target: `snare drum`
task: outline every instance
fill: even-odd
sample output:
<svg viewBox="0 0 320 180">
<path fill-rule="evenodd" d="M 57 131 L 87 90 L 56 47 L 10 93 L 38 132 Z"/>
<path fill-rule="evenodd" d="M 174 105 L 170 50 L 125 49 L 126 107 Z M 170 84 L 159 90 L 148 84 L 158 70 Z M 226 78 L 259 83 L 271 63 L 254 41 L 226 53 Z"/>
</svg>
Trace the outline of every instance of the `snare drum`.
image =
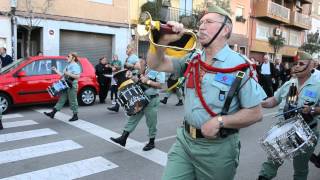
<svg viewBox="0 0 320 180">
<path fill-rule="evenodd" d="M 130 79 L 129 79 L 125 76 L 127 71 L 128 70 L 123 70 L 114 74 L 114 78 L 117 83 L 118 87 L 118 98 L 117 100 L 128 116 L 131 116 L 136 114 L 143 110 L 143 108 L 147 106 L 150 100 L 149 99 L 139 85 L 135 83 Z"/>
<path fill-rule="evenodd" d="M 302 118 L 300 114 L 295 117 L 279 122 L 270 129 L 264 137 L 260 139 L 260 143 L 263 149 L 267 152 L 268 156 L 273 162 L 282 164 L 285 158 L 292 158 L 297 155 L 304 152 L 306 148 L 314 146 L 317 140 L 317 138 L 306 122 Z"/>
<path fill-rule="evenodd" d="M 54 85 L 48 87 L 47 90 L 50 96 L 52 97 L 60 95 L 62 92 L 66 91 L 69 87 L 69 86 L 65 80 L 63 79 L 60 80 L 56 82 L 52 84 Z"/>
</svg>

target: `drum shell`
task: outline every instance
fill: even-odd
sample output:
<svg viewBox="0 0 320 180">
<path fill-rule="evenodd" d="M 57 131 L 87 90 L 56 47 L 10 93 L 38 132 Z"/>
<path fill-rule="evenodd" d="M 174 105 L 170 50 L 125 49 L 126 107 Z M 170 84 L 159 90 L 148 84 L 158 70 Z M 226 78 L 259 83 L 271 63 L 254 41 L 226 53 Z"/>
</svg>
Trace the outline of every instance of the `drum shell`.
<svg viewBox="0 0 320 180">
<path fill-rule="evenodd" d="M 118 99 L 117 99 L 119 103 L 129 117 L 130 116 L 135 115 L 141 111 L 147 106 L 149 102 L 149 98 L 145 95 L 140 86 L 134 83 L 130 83 L 132 84 L 129 84 L 120 90 L 119 91 Z"/>
</svg>

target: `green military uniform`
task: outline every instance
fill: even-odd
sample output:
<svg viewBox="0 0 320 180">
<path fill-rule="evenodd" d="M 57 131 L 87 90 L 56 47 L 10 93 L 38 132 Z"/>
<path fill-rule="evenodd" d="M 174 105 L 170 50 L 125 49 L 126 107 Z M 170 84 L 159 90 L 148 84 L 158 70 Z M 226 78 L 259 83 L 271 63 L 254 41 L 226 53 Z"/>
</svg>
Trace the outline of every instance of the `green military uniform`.
<svg viewBox="0 0 320 180">
<path fill-rule="evenodd" d="M 149 129 L 149 138 L 155 138 L 157 130 L 156 128 L 157 122 L 157 115 L 159 103 L 159 89 L 154 89 L 156 88 L 149 87 L 149 88 L 145 90 L 145 94 L 149 97 L 150 101 L 148 105 L 141 111 L 137 114 L 133 116 L 130 116 L 127 123 L 124 128 L 124 131 L 126 131 L 130 133 L 133 132 L 136 127 L 142 118 L 144 114 L 146 118 L 146 122 Z M 163 72 L 159 72 L 152 70 L 146 70 L 146 74 L 148 78 L 157 82 L 162 83 L 160 84 L 165 83 L 165 73 Z"/>
<path fill-rule="evenodd" d="M 292 84 L 295 84 L 298 89 L 301 89 L 299 93 L 297 107 L 302 107 L 305 102 L 313 102 L 316 104 L 312 106 L 319 106 L 320 100 L 320 83 L 316 76 L 311 76 L 300 88 L 298 85 L 298 81 L 294 78 L 288 81 L 281 87 L 275 92 L 274 96 L 279 104 L 279 112 L 282 113 L 286 102 L 287 95 Z M 298 155 L 293 158 L 294 176 L 294 180 L 307 180 L 308 170 L 308 162 L 315 148 L 316 144 L 314 146 L 306 149 L 306 153 L 302 153 Z M 272 179 L 272 178 L 276 177 L 278 168 L 283 164 L 275 163 L 268 159 L 267 161 L 262 164 L 262 168 L 259 175 L 268 179 Z M 315 116 L 309 124 L 309 125 L 317 136 L 319 136 L 319 133 L 316 128 L 317 121 L 319 120 L 319 116 Z M 306 59 L 300 58 L 304 61 Z M 309 56 L 311 61 L 312 57 Z"/>
<path fill-rule="evenodd" d="M 179 128 L 177 131 L 177 141 L 172 147 L 168 155 L 168 163 L 163 176 L 163 180 L 192 180 L 196 179 L 217 180 L 230 180 L 234 178 L 239 159 L 240 145 L 239 134 L 235 133 L 223 138 L 212 139 L 200 138 L 192 138 L 185 128 Z M 231 87 L 231 83 L 224 83 L 221 79 L 234 79 L 237 72 L 232 73 L 218 74 L 207 73 L 203 76 L 201 84 L 203 97 L 211 109 L 219 115 L 226 99 L 227 94 Z M 259 105 L 266 96 L 260 85 L 254 79 L 249 77 L 249 70 L 248 70 L 241 84 L 241 88 L 237 97 L 234 97 L 231 103 L 228 114 L 233 114 L 243 108 L 251 108 Z M 212 118 L 202 105 L 196 93 L 194 88 L 189 88 L 185 86 L 185 114 L 184 118 L 187 123 L 198 129 L 206 122 Z M 230 68 L 246 63 L 245 57 L 231 50 L 227 44 L 214 57 L 215 62 L 212 66 L 219 68 Z M 177 74 L 182 75 L 185 64 L 185 60 L 173 60 L 173 64 Z M 201 60 L 204 61 L 206 57 L 204 51 L 198 51 L 201 55 Z M 188 80 L 187 78 L 186 85 Z"/>
<path fill-rule="evenodd" d="M 78 112 L 78 103 L 77 98 L 78 84 L 78 80 L 74 79 L 72 83 L 72 87 L 70 87 L 67 91 L 62 93 L 57 103 L 54 108 L 58 111 L 60 111 L 63 107 L 67 99 L 68 100 L 69 100 L 71 110 L 73 111 L 73 114 L 77 114 Z M 81 73 L 81 69 L 78 63 L 69 63 L 66 67 L 66 71 L 70 72 L 73 74 L 78 75 Z"/>
</svg>

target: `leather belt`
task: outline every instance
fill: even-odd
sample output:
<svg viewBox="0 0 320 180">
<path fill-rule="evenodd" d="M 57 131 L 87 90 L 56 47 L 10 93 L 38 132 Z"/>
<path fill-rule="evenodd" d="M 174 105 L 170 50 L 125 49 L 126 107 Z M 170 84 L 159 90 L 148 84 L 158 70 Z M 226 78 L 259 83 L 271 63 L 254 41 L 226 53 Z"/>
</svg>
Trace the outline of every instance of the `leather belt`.
<svg viewBox="0 0 320 180">
<path fill-rule="evenodd" d="M 198 129 L 191 125 L 186 121 L 184 121 L 184 125 L 185 131 L 189 133 L 190 136 L 194 139 L 201 138 L 205 138 L 202 133 L 201 130 L 202 129 Z M 225 132 L 225 133 L 222 137 L 219 132 L 218 134 L 220 138 L 225 138 L 232 134 L 240 132 L 239 131 L 238 129 L 234 129 L 224 128 Z"/>
</svg>

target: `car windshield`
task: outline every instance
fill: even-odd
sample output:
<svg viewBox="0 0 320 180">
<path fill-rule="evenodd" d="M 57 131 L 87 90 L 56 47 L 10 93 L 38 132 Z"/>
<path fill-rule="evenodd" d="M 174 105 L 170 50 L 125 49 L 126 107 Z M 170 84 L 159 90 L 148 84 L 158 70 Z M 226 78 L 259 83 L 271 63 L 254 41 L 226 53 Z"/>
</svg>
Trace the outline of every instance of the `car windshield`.
<svg viewBox="0 0 320 180">
<path fill-rule="evenodd" d="M 0 70 L 0 74 L 4 74 L 9 72 L 13 69 L 17 67 L 23 62 L 24 62 L 25 58 L 20 58 L 22 59 L 19 59 L 15 61 L 14 61 L 10 64 L 6 66 L 1 69 Z"/>
</svg>

